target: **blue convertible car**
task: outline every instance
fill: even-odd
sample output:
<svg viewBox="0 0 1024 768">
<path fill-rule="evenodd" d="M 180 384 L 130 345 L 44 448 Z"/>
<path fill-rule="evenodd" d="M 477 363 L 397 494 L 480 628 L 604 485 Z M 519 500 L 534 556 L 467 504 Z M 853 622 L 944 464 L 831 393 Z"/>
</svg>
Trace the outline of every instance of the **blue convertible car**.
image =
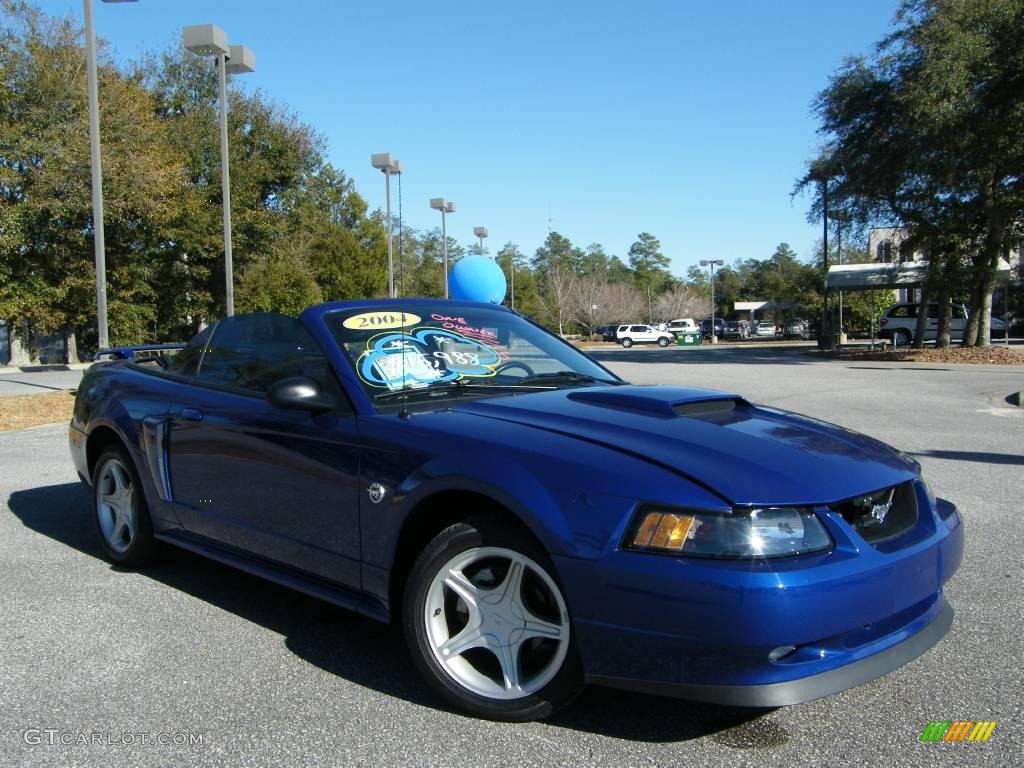
<svg viewBox="0 0 1024 768">
<path fill-rule="evenodd" d="M 927 650 L 943 636 L 953 620 L 942 589 L 961 561 L 965 534 L 955 506 L 930 494 L 915 461 L 873 439 L 805 417 L 751 404 L 738 395 L 690 388 L 630 386 L 581 352 L 514 312 L 492 305 L 412 299 L 329 303 L 309 308 L 298 319 L 276 314 L 233 315 L 207 328 L 176 354 L 136 355 L 125 349 L 88 370 L 78 392 L 69 438 L 75 467 L 92 488 L 93 513 L 102 548 L 115 564 L 143 565 L 167 542 L 402 627 L 416 665 L 433 688 L 451 704 L 482 717 L 517 721 L 543 717 L 569 701 L 585 681 L 727 704 L 776 707 L 827 695 L 884 674 Z"/>
</svg>

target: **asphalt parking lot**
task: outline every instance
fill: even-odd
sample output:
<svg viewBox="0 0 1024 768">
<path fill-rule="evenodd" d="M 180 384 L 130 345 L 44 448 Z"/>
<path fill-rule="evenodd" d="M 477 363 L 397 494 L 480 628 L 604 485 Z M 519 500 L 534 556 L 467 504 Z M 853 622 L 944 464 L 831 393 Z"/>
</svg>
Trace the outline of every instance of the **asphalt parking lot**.
<svg viewBox="0 0 1024 768">
<path fill-rule="evenodd" d="M 1022 368 L 813 360 L 799 348 L 611 350 L 594 353 L 610 369 L 636 383 L 673 383 L 727 389 L 758 403 L 794 410 L 871 434 L 919 458 L 933 490 L 960 505 L 968 535 L 966 560 L 946 591 L 957 617 L 949 635 L 929 653 L 881 679 L 821 701 L 770 711 L 739 710 L 590 688 L 569 708 L 547 722 L 513 725 L 477 721 L 442 709 L 416 675 L 399 637 L 388 628 L 186 553 L 140 574 L 118 570 L 101 559 L 89 520 L 87 495 L 71 468 L 63 425 L 0 433 L 0 765 L 313 765 L 419 766 L 860 765 L 1023 765 L 1021 638 L 1024 634 L 1024 470 L 1024 409 L 1007 405 L 1005 396 L 1024 388 Z M 921 743 L 919 737 L 930 720 L 997 720 L 998 724 L 987 743 Z"/>
</svg>

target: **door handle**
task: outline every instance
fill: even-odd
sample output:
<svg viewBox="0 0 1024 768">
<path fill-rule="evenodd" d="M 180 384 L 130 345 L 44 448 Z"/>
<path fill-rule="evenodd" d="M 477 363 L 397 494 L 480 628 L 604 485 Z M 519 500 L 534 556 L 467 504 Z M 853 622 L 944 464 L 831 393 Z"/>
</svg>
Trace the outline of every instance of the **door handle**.
<svg viewBox="0 0 1024 768">
<path fill-rule="evenodd" d="M 192 421 L 201 421 L 203 418 L 203 413 L 201 410 L 192 408 L 183 408 L 180 415 L 182 419 Z"/>
</svg>

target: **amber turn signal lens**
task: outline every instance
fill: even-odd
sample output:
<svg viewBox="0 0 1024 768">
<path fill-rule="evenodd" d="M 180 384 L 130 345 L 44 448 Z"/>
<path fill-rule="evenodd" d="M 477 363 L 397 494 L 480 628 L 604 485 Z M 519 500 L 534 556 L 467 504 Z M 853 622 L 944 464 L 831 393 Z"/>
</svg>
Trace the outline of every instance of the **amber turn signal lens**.
<svg viewBox="0 0 1024 768">
<path fill-rule="evenodd" d="M 676 551 L 681 551 L 694 525 L 694 517 L 685 515 L 670 514 L 657 512 L 650 512 L 645 515 L 632 541 L 632 546 L 643 548 L 649 548 Z"/>
</svg>

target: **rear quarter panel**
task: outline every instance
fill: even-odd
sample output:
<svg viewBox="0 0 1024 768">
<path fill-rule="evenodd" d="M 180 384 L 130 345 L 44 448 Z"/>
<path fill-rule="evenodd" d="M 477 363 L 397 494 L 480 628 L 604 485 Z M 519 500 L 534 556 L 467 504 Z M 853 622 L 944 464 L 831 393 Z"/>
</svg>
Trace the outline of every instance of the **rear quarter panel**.
<svg viewBox="0 0 1024 768">
<path fill-rule="evenodd" d="M 165 376 L 145 372 L 122 361 L 96 364 L 87 371 L 78 389 L 71 427 L 84 433 L 85 454 L 95 460 L 98 444 L 112 431 L 125 447 L 134 463 L 143 486 L 155 525 L 165 522 L 177 527 L 177 517 L 159 499 L 144 446 L 142 423 L 147 417 L 164 418 L 181 389 L 189 385 Z M 82 474 L 91 483 L 91 465 Z"/>
</svg>

